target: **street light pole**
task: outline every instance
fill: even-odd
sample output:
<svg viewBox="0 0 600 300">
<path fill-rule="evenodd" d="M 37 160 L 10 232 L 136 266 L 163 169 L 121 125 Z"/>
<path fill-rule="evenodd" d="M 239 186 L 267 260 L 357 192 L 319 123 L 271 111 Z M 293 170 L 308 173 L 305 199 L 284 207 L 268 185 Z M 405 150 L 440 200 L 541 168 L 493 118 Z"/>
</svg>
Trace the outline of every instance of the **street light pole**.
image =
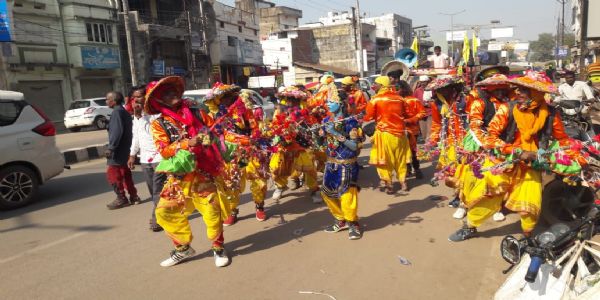
<svg viewBox="0 0 600 300">
<path fill-rule="evenodd" d="M 451 55 L 453 58 L 454 54 L 454 41 L 453 37 L 454 27 L 453 19 L 455 15 L 462 14 L 460 13 L 466 12 L 466 8 L 462 10 L 457 12 L 451 13 L 440 13 L 442 12 L 438 13 L 442 15 L 450 16 L 450 20 L 451 42 Z"/>
</svg>

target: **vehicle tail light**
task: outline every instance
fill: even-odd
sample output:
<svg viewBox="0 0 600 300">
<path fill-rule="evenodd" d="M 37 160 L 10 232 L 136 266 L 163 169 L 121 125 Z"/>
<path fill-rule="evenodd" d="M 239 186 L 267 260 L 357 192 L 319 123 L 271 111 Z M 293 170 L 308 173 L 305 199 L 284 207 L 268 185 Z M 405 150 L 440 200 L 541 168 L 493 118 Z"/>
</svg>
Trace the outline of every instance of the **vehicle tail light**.
<svg viewBox="0 0 600 300">
<path fill-rule="evenodd" d="M 94 107 L 90 107 L 86 109 L 84 113 L 85 114 L 91 114 L 95 109 Z"/>
<path fill-rule="evenodd" d="M 41 124 L 32 129 L 32 131 L 37 133 L 43 136 L 55 136 L 56 134 L 56 129 L 53 123 L 46 115 L 42 110 L 37 107 L 33 105 L 32 104 L 33 109 L 44 119 L 44 123 Z"/>
</svg>

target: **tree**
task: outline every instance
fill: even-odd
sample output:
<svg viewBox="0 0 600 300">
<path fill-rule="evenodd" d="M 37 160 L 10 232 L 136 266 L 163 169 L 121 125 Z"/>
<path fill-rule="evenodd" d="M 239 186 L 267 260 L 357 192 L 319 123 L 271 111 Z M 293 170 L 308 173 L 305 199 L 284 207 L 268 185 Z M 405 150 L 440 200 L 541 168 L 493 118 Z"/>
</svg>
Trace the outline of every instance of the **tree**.
<svg viewBox="0 0 600 300">
<path fill-rule="evenodd" d="M 542 33 L 538 35 L 538 40 L 530 42 L 530 50 L 533 54 L 529 57 L 531 61 L 545 61 L 554 60 L 555 58 L 556 36 L 550 33 Z M 569 33 L 565 35 L 565 46 L 572 47 L 575 43 L 575 38 L 574 34 Z"/>
</svg>

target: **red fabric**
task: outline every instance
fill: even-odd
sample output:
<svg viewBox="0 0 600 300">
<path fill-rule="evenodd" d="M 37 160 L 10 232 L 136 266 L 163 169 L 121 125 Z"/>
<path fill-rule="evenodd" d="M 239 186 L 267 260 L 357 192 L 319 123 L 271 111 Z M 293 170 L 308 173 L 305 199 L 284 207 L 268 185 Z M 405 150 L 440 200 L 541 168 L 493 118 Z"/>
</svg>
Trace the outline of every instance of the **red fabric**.
<svg viewBox="0 0 600 300">
<path fill-rule="evenodd" d="M 133 99 L 129 97 L 126 97 L 126 104 L 124 106 L 125 110 L 131 114 L 135 113 L 134 112 L 133 107 Z"/>
<path fill-rule="evenodd" d="M 107 169 L 107 179 L 109 184 L 115 186 L 116 190 L 119 194 L 124 195 L 125 188 L 131 197 L 137 197 L 137 191 L 133 182 L 131 170 L 126 166 L 113 165 L 109 165 Z"/>
</svg>

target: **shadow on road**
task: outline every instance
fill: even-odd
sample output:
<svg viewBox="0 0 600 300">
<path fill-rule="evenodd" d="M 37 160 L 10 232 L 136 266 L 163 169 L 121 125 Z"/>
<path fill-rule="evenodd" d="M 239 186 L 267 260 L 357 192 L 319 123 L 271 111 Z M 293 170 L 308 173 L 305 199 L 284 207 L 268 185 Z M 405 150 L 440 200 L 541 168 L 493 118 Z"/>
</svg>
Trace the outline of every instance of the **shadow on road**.
<svg viewBox="0 0 600 300">
<path fill-rule="evenodd" d="M 40 187 L 39 192 L 34 202 L 27 206 L 9 211 L 0 211 L 0 220 L 6 219 L 55 206 L 79 200 L 90 201 L 89 197 L 113 191 L 109 185 L 104 172 L 97 172 L 95 173 L 75 174 L 71 176 L 63 176 L 55 178 L 49 181 L 44 185 Z M 135 184 L 144 181 L 142 172 L 133 172 L 133 179 Z M 108 203 L 114 199 L 113 192 L 106 196 L 105 202 Z"/>
</svg>

